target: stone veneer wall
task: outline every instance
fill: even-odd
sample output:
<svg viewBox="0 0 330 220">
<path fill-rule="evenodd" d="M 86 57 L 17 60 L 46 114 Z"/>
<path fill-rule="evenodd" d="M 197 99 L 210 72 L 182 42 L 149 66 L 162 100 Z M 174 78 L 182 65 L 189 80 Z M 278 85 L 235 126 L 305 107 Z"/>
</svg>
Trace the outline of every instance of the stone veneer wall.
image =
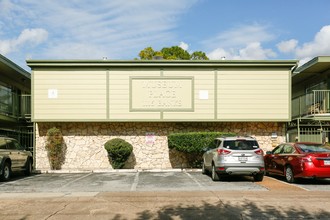
<svg viewBox="0 0 330 220">
<path fill-rule="evenodd" d="M 36 123 L 36 145 L 34 150 L 36 159 L 36 170 L 46 171 L 50 169 L 46 149 L 45 151 L 46 135 L 48 129 L 55 126 L 61 130 L 63 135 L 66 149 L 66 157 L 62 169 L 71 170 L 93 170 L 112 169 L 108 159 L 106 150 L 104 148 L 104 143 L 110 139 L 118 137 L 127 141 L 133 145 L 133 152 L 125 168 L 144 169 L 157 169 L 180 168 L 186 167 L 185 161 L 180 153 L 168 149 L 167 135 L 174 132 L 211 131 L 233 132 L 239 135 L 249 135 L 255 137 L 264 151 L 270 150 L 276 145 L 285 141 L 285 123 L 269 122 L 256 123 L 252 122 L 201 122 L 128 122 L 98 123 L 94 122 L 86 123 L 68 123 Z M 277 137 L 274 141 L 271 138 L 272 133 L 277 133 Z"/>
</svg>

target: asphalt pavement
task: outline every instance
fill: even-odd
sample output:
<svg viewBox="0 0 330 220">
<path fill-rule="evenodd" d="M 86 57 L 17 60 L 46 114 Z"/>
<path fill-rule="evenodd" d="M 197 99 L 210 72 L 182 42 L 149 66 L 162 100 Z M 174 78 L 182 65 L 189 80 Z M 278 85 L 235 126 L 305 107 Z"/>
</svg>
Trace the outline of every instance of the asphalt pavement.
<svg viewBox="0 0 330 220">
<path fill-rule="evenodd" d="M 60 172 L 37 174 L 27 177 L 23 175 L 15 175 L 11 181 L 5 182 L 0 182 L 0 192 L 24 193 L 35 192 L 51 192 L 55 193 L 60 192 L 127 192 L 168 191 L 226 191 L 230 190 L 251 191 L 268 191 L 280 186 L 297 190 L 316 191 L 330 191 L 330 179 L 317 181 L 313 180 L 307 180 L 301 181 L 295 184 L 287 184 L 284 179 L 279 177 L 265 177 L 263 182 L 254 182 L 252 177 L 247 177 L 233 176 L 223 181 L 217 182 L 212 181 L 209 175 L 202 175 L 200 171 L 189 171 L 146 172 L 132 171 L 129 170 L 125 172 L 103 172 L 97 173 L 93 172 L 79 173 L 70 173 Z M 269 186 L 270 179 L 272 180 Z"/>
</svg>

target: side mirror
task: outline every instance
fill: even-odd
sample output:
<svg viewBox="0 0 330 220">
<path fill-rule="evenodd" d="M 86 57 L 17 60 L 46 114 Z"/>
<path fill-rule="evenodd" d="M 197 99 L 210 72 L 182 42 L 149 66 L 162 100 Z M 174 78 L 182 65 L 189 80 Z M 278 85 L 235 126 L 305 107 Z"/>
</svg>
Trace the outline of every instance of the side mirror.
<svg viewBox="0 0 330 220">
<path fill-rule="evenodd" d="M 270 151 L 266 151 L 266 155 L 272 154 L 272 152 Z"/>
</svg>

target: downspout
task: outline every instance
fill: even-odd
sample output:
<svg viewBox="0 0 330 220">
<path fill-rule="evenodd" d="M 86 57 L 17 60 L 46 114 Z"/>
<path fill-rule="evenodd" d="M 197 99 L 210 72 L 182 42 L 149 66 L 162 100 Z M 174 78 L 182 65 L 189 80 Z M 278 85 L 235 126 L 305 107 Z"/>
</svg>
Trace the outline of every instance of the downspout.
<svg viewBox="0 0 330 220">
<path fill-rule="evenodd" d="M 320 137 L 321 141 L 319 141 L 323 144 L 324 144 L 323 141 L 323 129 L 321 120 L 319 120 L 320 128 Z"/>
<path fill-rule="evenodd" d="M 296 141 L 300 142 L 300 125 L 299 121 L 300 123 L 300 118 L 297 119 L 297 124 L 298 136 L 298 140 Z"/>
</svg>

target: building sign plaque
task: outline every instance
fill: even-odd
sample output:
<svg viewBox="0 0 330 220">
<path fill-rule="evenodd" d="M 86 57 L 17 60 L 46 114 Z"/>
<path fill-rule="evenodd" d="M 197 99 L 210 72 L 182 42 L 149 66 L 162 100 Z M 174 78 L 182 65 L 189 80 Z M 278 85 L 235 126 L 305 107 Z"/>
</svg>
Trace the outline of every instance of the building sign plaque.
<svg viewBox="0 0 330 220">
<path fill-rule="evenodd" d="M 140 77 L 142 78 L 135 77 L 131 77 L 130 82 L 130 110 L 133 111 L 193 111 L 193 77 L 182 77 L 178 78 L 172 77 L 152 77 L 154 78 L 146 77 Z"/>
<path fill-rule="evenodd" d="M 57 99 L 58 97 L 58 90 L 56 89 L 48 89 L 48 98 L 51 99 Z"/>
</svg>

